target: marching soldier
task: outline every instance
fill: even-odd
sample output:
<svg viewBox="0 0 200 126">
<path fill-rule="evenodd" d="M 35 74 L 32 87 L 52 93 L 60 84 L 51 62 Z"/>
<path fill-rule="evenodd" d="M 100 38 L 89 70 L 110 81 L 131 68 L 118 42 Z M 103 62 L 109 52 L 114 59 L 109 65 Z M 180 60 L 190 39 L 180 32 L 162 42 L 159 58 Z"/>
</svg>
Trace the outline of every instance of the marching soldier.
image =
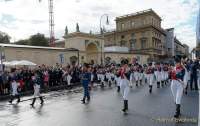
<svg viewBox="0 0 200 126">
<path fill-rule="evenodd" d="M 123 97 L 124 102 L 124 106 L 122 110 L 123 112 L 127 112 L 128 108 L 128 100 L 129 88 L 130 90 L 129 85 L 130 71 L 128 69 L 128 60 L 122 60 L 121 65 L 122 63 L 122 67 L 119 74 L 120 74 L 121 79 L 120 84 L 121 93 Z"/>
<path fill-rule="evenodd" d="M 169 75 L 169 67 L 167 63 L 165 63 L 163 67 L 163 70 L 164 74 L 163 72 L 164 76 L 163 74 L 164 78 L 164 83 L 166 86 L 168 81 Z"/>
<path fill-rule="evenodd" d="M 174 116 L 175 118 L 179 118 L 180 114 L 181 100 L 183 94 L 183 90 L 186 84 L 185 84 L 183 80 L 184 80 L 185 70 L 183 66 L 181 64 L 181 59 L 179 57 L 175 57 L 175 61 L 176 63 L 174 68 L 171 72 L 171 80 L 172 78 L 171 85 L 171 89 L 175 104 L 176 104 L 176 111 Z"/>
<path fill-rule="evenodd" d="M 160 88 L 160 85 L 162 77 L 161 72 L 161 68 L 160 63 L 157 63 L 155 67 L 155 71 L 154 72 L 156 79 L 157 84 L 157 88 Z"/>
<path fill-rule="evenodd" d="M 39 75 L 38 71 L 36 71 L 34 76 L 32 78 L 34 90 L 34 97 L 32 103 L 30 105 L 33 107 L 36 100 L 36 97 L 40 97 L 39 98 L 41 102 L 40 104 L 43 105 L 44 101 L 42 96 L 40 94 L 40 88 L 42 84 L 42 80 Z"/>
<path fill-rule="evenodd" d="M 147 79 L 147 81 L 149 85 L 149 93 L 152 93 L 153 82 L 154 76 L 154 68 L 152 67 L 152 63 L 149 63 L 146 71 Z"/>
<path fill-rule="evenodd" d="M 142 85 L 143 75 L 144 77 L 143 71 L 144 71 L 142 66 L 140 64 L 139 66 L 139 79 L 140 85 Z"/>
<path fill-rule="evenodd" d="M 88 102 L 90 101 L 90 99 L 89 86 L 91 79 L 91 74 L 89 69 L 89 65 L 88 64 L 84 64 L 83 68 L 82 69 L 81 79 L 81 83 L 83 87 L 84 91 L 84 95 L 82 100 L 81 100 L 84 105 L 85 103 L 86 97 Z"/>
<path fill-rule="evenodd" d="M 18 86 L 17 79 L 16 70 L 14 67 L 12 70 L 11 68 L 11 73 L 9 79 L 10 77 L 11 87 L 11 97 L 9 103 L 13 104 L 12 103 L 12 102 L 16 96 L 17 100 L 18 98 L 17 103 L 21 102 L 20 101 L 20 96 L 18 92 Z"/>
<path fill-rule="evenodd" d="M 136 63 L 134 67 L 134 76 L 136 83 L 136 87 L 138 87 L 139 79 L 139 74 L 140 76 L 139 69 L 139 64 Z"/>
</svg>

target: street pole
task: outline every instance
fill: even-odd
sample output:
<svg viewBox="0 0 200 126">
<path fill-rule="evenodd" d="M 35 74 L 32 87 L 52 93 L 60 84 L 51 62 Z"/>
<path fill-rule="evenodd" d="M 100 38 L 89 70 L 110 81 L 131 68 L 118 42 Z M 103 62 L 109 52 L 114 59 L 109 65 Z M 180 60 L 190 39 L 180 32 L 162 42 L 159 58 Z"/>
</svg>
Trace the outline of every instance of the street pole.
<svg viewBox="0 0 200 126">
<path fill-rule="evenodd" d="M 101 25 L 102 23 L 101 22 L 103 17 L 106 16 L 107 16 L 106 24 L 108 25 L 109 23 L 108 18 L 108 14 L 103 14 L 100 18 L 100 34 L 101 34 L 103 38 L 103 43 L 104 41 L 104 32 Z M 101 44 L 101 65 L 103 65 L 103 50 L 102 41 Z"/>
</svg>

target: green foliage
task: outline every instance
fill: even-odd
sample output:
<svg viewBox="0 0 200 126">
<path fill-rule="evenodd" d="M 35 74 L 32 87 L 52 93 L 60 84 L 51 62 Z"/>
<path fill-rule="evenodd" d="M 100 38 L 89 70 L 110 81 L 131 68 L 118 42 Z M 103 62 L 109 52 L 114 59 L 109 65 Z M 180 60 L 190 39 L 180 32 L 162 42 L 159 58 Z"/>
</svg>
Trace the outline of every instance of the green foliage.
<svg viewBox="0 0 200 126">
<path fill-rule="evenodd" d="M 47 37 L 46 39 L 44 35 L 45 34 L 41 34 L 39 33 L 35 35 L 32 35 L 29 40 L 30 44 L 30 45 L 35 46 L 49 46 L 48 41 Z"/>
<path fill-rule="evenodd" d="M 10 43 L 10 41 L 11 37 L 6 33 L 0 31 L 0 43 Z"/>
<path fill-rule="evenodd" d="M 48 41 L 50 40 L 43 35 L 45 34 L 36 33 L 38 34 L 33 35 L 28 39 L 20 40 L 15 43 L 15 44 L 22 45 L 38 46 L 49 46 Z"/>
<path fill-rule="evenodd" d="M 28 43 L 30 43 L 28 39 L 24 39 L 26 40 L 20 40 L 16 42 L 15 43 L 15 44 L 20 45 L 31 45 Z"/>
</svg>

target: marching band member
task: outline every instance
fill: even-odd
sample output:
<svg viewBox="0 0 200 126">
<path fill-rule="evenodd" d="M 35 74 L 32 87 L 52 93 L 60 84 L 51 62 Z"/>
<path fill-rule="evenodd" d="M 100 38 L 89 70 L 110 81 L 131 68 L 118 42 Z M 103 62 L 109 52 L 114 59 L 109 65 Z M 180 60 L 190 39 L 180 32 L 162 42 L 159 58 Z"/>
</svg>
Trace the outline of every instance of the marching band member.
<svg viewBox="0 0 200 126">
<path fill-rule="evenodd" d="M 121 79 L 119 70 L 117 70 L 117 72 L 115 76 L 115 80 L 117 84 L 117 92 L 120 92 L 120 83 Z"/>
<path fill-rule="evenodd" d="M 90 71 L 89 66 L 88 64 L 84 64 L 83 69 L 82 67 L 81 81 L 82 86 L 83 84 L 84 94 L 83 99 L 81 100 L 83 104 L 85 104 L 85 100 L 87 97 L 87 101 L 90 101 L 89 84 L 91 80 L 91 75 Z"/>
<path fill-rule="evenodd" d="M 169 75 L 169 67 L 167 63 L 165 63 L 163 67 L 164 75 L 164 83 L 166 86 L 168 81 Z"/>
<path fill-rule="evenodd" d="M 130 73 L 131 71 L 130 78 L 130 87 L 132 88 L 133 87 L 134 79 L 134 71 L 132 67 L 131 68 Z"/>
<path fill-rule="evenodd" d="M 147 81 L 149 85 L 149 93 L 152 93 L 153 82 L 154 76 L 154 68 L 152 67 L 152 63 L 149 63 L 147 69 L 146 73 L 147 77 Z"/>
<path fill-rule="evenodd" d="M 143 73 L 143 69 L 141 65 L 139 65 L 139 81 L 141 86 L 142 84 L 142 82 L 144 74 Z"/>
<path fill-rule="evenodd" d="M 121 93 L 123 97 L 124 102 L 124 106 L 122 110 L 124 112 L 126 112 L 128 109 L 128 101 L 129 87 L 129 81 L 130 71 L 128 69 L 128 60 L 122 60 L 121 65 L 122 63 L 122 67 L 119 74 L 120 74 L 121 79 L 120 84 Z"/>
<path fill-rule="evenodd" d="M 134 67 L 134 76 L 136 83 L 136 87 L 138 87 L 139 79 L 139 74 L 140 76 L 139 71 L 139 64 L 136 63 Z"/>
<path fill-rule="evenodd" d="M 40 94 L 40 87 L 42 83 L 42 80 L 39 75 L 38 71 L 36 71 L 34 76 L 32 76 L 32 78 L 34 89 L 34 97 L 32 103 L 30 105 L 33 107 L 36 100 L 36 97 L 39 97 L 41 102 L 40 104 L 42 105 L 44 102 L 42 96 Z"/>
<path fill-rule="evenodd" d="M 161 68 L 160 63 L 157 63 L 156 65 L 154 74 L 155 74 L 157 84 L 157 88 L 160 88 L 161 78 L 162 80 L 161 72 Z"/>
<path fill-rule="evenodd" d="M 11 97 L 9 103 L 13 104 L 12 103 L 12 102 L 16 96 L 17 100 L 18 98 L 17 103 L 21 102 L 20 101 L 20 96 L 18 92 L 18 85 L 17 80 L 16 69 L 15 68 L 11 69 L 10 79 L 11 83 L 11 89 L 12 89 L 11 93 Z"/>
<path fill-rule="evenodd" d="M 171 89 L 174 101 L 176 105 L 176 112 L 174 116 L 175 118 L 179 118 L 180 114 L 181 100 L 183 92 L 183 90 L 186 84 L 184 82 L 185 69 L 184 68 L 181 64 L 181 59 L 179 57 L 175 57 L 175 61 L 176 63 L 174 68 L 171 72 L 171 78 L 172 80 L 171 85 Z"/>
</svg>

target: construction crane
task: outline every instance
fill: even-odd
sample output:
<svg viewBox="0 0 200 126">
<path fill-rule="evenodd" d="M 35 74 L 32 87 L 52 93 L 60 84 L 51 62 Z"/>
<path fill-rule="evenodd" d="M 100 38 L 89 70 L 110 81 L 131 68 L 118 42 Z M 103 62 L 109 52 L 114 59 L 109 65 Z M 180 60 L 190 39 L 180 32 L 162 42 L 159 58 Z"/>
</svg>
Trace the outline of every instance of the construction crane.
<svg viewBox="0 0 200 126">
<path fill-rule="evenodd" d="M 50 33 L 49 45 L 52 47 L 56 46 L 55 45 L 55 40 L 54 27 L 55 23 L 54 25 L 54 17 L 53 4 L 53 0 L 48 0 L 48 3 L 49 7 L 48 5 L 49 9 L 49 35 Z M 40 3 L 42 0 L 39 0 Z"/>
</svg>

